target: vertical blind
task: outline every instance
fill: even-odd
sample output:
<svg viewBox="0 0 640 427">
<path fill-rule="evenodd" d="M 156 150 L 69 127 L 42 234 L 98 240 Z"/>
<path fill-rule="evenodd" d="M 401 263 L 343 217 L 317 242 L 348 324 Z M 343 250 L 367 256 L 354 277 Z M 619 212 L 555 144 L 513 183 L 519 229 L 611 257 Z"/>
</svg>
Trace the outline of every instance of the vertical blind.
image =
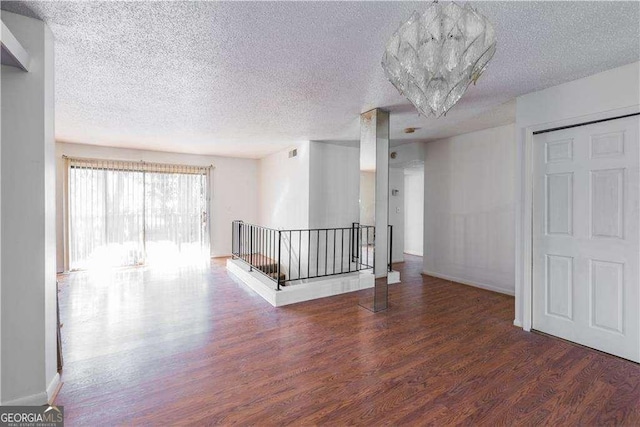
<svg viewBox="0 0 640 427">
<path fill-rule="evenodd" d="M 208 186 L 211 167 L 204 167 L 149 163 L 67 158 L 68 168 L 68 250 L 70 270 L 85 269 L 96 267 L 138 265 L 146 263 L 189 263 L 201 260 L 209 254 L 208 215 Z"/>
</svg>

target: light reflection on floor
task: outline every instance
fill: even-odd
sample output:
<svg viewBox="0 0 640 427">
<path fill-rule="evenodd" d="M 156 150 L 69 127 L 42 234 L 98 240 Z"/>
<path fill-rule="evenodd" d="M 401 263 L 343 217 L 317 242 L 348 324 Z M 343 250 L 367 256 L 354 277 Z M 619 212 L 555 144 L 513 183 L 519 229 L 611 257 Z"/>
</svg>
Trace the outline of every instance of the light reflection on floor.
<svg viewBox="0 0 640 427">
<path fill-rule="evenodd" d="M 115 352 L 125 354 L 141 346 L 157 346 L 158 351 L 169 352 L 182 348 L 178 337 L 189 336 L 191 345 L 199 346 L 198 336 L 204 336 L 212 325 L 201 320 L 210 316 L 211 304 L 212 280 L 210 266 L 201 264 L 188 266 L 158 265 L 141 267 L 111 268 L 71 273 L 59 276 L 60 284 L 60 305 L 64 356 L 67 365 L 81 360 L 108 355 Z M 109 368 L 127 371 L 149 369 L 149 366 L 131 366 L 136 360 L 124 357 L 108 358 L 114 365 Z"/>
</svg>

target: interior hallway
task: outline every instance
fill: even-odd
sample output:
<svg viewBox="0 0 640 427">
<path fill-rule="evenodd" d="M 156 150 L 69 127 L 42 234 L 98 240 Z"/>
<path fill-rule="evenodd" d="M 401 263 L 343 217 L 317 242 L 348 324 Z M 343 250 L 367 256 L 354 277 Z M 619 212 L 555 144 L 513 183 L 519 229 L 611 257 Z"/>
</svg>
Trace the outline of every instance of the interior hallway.
<svg viewBox="0 0 640 427">
<path fill-rule="evenodd" d="M 65 421 L 72 425 L 157 424 L 331 424 L 482 424 L 540 424 L 565 425 L 640 424 L 640 371 L 637 364 L 545 336 L 524 332 L 512 325 L 514 301 L 512 297 L 421 275 L 422 258 L 407 255 L 405 263 L 394 266 L 401 271 L 403 283 L 390 286 L 390 310 L 376 315 L 358 306 L 358 294 L 351 293 L 276 309 L 227 274 L 224 259 L 215 259 L 207 270 L 163 271 L 131 268 L 93 274 L 76 273 L 61 277 L 60 299 L 65 357 L 64 384 L 55 403 L 65 406 Z"/>
</svg>

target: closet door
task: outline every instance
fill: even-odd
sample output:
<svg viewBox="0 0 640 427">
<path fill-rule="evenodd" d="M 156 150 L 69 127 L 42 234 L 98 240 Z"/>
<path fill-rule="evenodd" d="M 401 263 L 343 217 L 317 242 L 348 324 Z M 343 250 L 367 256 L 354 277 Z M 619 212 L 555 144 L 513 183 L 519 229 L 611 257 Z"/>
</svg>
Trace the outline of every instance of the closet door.
<svg viewBox="0 0 640 427">
<path fill-rule="evenodd" d="M 640 126 L 639 116 L 636 116 L 540 134 L 534 137 L 533 282 L 533 328 L 537 330 L 635 361 L 640 362 L 640 185 L 638 135 Z"/>
</svg>

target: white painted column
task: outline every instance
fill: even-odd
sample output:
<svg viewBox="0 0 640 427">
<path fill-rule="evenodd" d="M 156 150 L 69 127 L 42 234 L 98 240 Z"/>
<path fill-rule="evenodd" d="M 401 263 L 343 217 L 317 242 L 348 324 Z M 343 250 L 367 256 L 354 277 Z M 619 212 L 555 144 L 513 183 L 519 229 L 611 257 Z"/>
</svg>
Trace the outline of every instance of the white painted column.
<svg viewBox="0 0 640 427">
<path fill-rule="evenodd" d="M 2 386 L 1 388 L 2 380 L 2 341 L 1 337 L 2 325 L 2 318 L 1 314 L 2 300 L 1 296 L 2 292 L 2 270 L 1 268 L 2 264 L 2 260 L 1 243 L 0 246 L 0 406 L 2 403 Z M 1 216 L 2 206 L 1 199 L 2 193 L 1 189 L 2 183 L 1 174 L 2 176 L 1 159 L 1 141 L 0 142 L 0 243 L 1 241 L 2 231 L 1 222 Z M 0 108 L 0 141 L 1 139 L 2 131 L 2 108 Z M 0 101 L 2 98 L 2 84 L 0 84 Z M 4 23 L 1 27 L 5 28 Z M 2 75 L 0 71 L 0 77 Z"/>
<path fill-rule="evenodd" d="M 0 218 L 1 224 L 1 332 L 1 384 L 3 404 L 45 404 L 59 382 L 56 364 L 55 183 L 54 103 L 54 67 L 53 36 L 46 24 L 41 21 L 2 11 L 2 20 L 30 56 L 29 73 L 12 67 L 2 66 L 1 87 L 2 133 L 0 179 L 2 201 Z"/>
</svg>

